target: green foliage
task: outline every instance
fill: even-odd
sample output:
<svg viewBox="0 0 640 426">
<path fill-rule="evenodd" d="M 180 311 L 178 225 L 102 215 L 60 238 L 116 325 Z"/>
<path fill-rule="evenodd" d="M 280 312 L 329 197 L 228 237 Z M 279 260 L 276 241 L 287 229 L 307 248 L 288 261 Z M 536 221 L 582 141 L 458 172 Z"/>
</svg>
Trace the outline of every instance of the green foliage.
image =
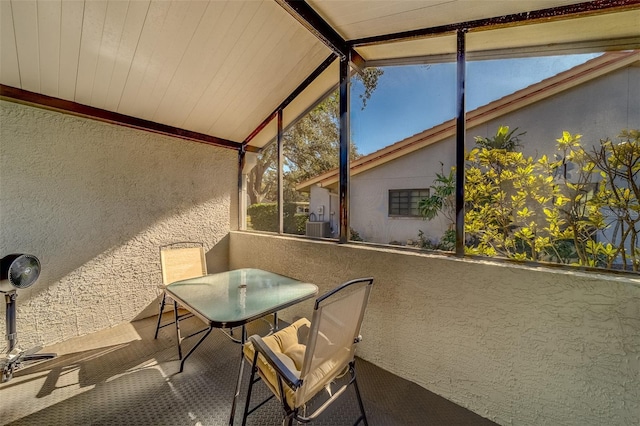
<svg viewBox="0 0 640 426">
<path fill-rule="evenodd" d="M 617 143 L 609 139 L 599 141 L 600 145 L 585 154 L 589 158 L 590 166 L 594 173 L 599 173 L 601 180 L 593 196 L 588 202 L 591 212 L 597 212 L 594 219 L 612 229 L 610 241 L 607 245 L 601 244 L 591 249 L 600 256 L 607 260 L 607 267 L 611 267 L 614 259 L 621 257 L 623 268 L 635 271 L 640 271 L 640 130 L 624 130 L 618 136 Z"/>
<path fill-rule="evenodd" d="M 273 232 L 278 232 L 278 211 L 276 203 L 261 203 L 252 205 L 248 209 L 248 214 L 251 219 L 252 228 L 255 230 Z M 296 213 L 296 205 L 293 203 L 285 203 L 284 208 L 283 223 L 284 233 L 301 235 L 305 234 L 306 223 L 309 215 Z"/>
<path fill-rule="evenodd" d="M 256 230 L 274 232 L 278 232 L 278 214 L 277 205 L 274 203 L 260 203 L 258 204 L 254 204 L 248 207 L 247 212 L 251 219 L 251 224 L 253 229 Z"/>
<path fill-rule="evenodd" d="M 292 228 L 288 230 L 286 226 L 287 222 L 285 222 L 285 233 L 300 235 L 305 235 L 306 231 L 306 224 L 309 218 L 308 214 L 301 213 L 297 213 L 293 215 L 293 219 L 291 222 Z"/>
<path fill-rule="evenodd" d="M 492 256 L 501 256 L 519 259 L 541 260 L 551 245 L 551 239 L 546 225 L 547 217 L 544 212 L 553 208 L 553 203 L 559 195 L 559 187 L 553 181 L 553 177 L 541 172 L 541 166 L 530 157 L 526 157 L 520 152 L 498 149 L 487 148 L 483 145 L 472 150 L 467 157 L 468 166 L 466 170 L 465 199 L 467 206 L 465 217 L 465 231 L 471 242 L 466 248 L 466 252 L 473 254 L 482 254 Z"/>
<path fill-rule="evenodd" d="M 295 190 L 296 184 L 339 166 L 339 92 L 336 90 L 283 133 L 283 182 L 285 198 L 288 202 L 306 201 L 304 195 Z M 256 165 L 249 173 L 247 185 L 250 204 L 254 204 L 277 200 L 277 143 L 270 143 L 261 152 Z M 377 68 L 367 68 L 363 76 L 357 74 L 355 79 L 362 82 L 364 92 L 360 96 L 363 109 L 377 87 L 378 79 L 384 72 Z M 350 159 L 357 159 L 360 155 L 355 144 L 351 142 Z"/>
<path fill-rule="evenodd" d="M 428 238 L 427 237 L 422 230 L 419 230 L 418 235 L 418 242 L 417 240 L 416 246 L 422 249 L 435 249 L 435 244 Z"/>
<path fill-rule="evenodd" d="M 357 231 L 352 228 L 350 228 L 350 241 L 364 241 L 364 240 Z"/>
<path fill-rule="evenodd" d="M 362 103 L 361 109 L 364 110 L 368 101 L 375 90 L 379 79 L 384 73 L 382 69 L 374 67 L 365 68 L 363 76 L 358 74 L 356 78 L 362 81 L 364 88 L 364 92 L 358 96 L 361 99 Z"/>
<path fill-rule="evenodd" d="M 442 238 L 438 241 L 433 241 L 426 236 L 422 230 L 419 230 L 418 235 L 418 239 L 415 244 L 418 248 L 430 250 L 453 251 L 455 250 L 456 238 L 456 230 L 450 229 L 443 234 Z"/>
<path fill-rule="evenodd" d="M 557 241 L 554 247 L 556 252 L 552 259 L 566 263 L 576 263 L 581 265 L 600 266 L 599 254 L 586 248 L 595 241 L 598 232 L 606 228 L 601 211 L 589 203 L 593 196 L 594 182 L 593 166 L 581 145 L 582 134 L 573 135 L 565 131 L 561 138 L 557 139 L 558 152 L 555 156 L 555 161 L 549 161 L 546 156 L 541 157 L 540 162 L 562 187 L 562 194 L 555 203 L 556 209 L 546 214 L 550 217 L 550 230 Z"/>
<path fill-rule="evenodd" d="M 448 220 L 449 224 L 455 224 L 455 169 L 451 168 L 448 176 L 445 176 L 443 171 L 436 174 L 436 178 L 430 188 L 430 196 L 419 201 L 418 207 L 420 212 L 425 219 L 430 220 L 434 219 L 441 212 Z M 443 166 L 441 162 L 441 167 Z"/>
<path fill-rule="evenodd" d="M 582 135 L 563 132 L 562 137 L 556 140 L 558 152 L 553 159 L 543 156 L 537 160 L 518 152 L 520 133 L 514 137 L 508 126 L 501 126 L 494 138 L 476 138 L 476 147 L 467 154 L 467 167 L 465 171 L 465 252 L 469 254 L 506 257 L 521 260 L 547 261 L 613 269 L 615 260 L 620 259 L 624 270 L 640 271 L 640 130 L 623 130 L 615 143 L 607 138 L 587 151 L 582 145 Z M 426 219 L 431 219 L 444 212 L 445 206 L 436 199 L 422 204 L 422 213 Z M 432 188 L 436 189 L 445 184 L 455 186 L 455 182 L 438 175 Z M 426 245 L 424 235 L 420 231 L 422 244 Z M 451 240 L 455 247 L 455 231 Z"/>
<path fill-rule="evenodd" d="M 476 145 L 480 148 L 485 148 L 489 150 L 498 149 L 509 151 L 514 151 L 521 146 L 519 137 L 527 133 L 525 131 L 514 136 L 514 133 L 519 129 L 517 128 L 509 132 L 509 126 L 500 126 L 495 136 L 488 138 L 479 136 L 475 137 Z"/>
<path fill-rule="evenodd" d="M 439 244 L 437 248 L 438 249 L 446 251 L 454 251 L 456 244 L 456 232 L 453 228 L 446 231 L 441 239 Z"/>
</svg>

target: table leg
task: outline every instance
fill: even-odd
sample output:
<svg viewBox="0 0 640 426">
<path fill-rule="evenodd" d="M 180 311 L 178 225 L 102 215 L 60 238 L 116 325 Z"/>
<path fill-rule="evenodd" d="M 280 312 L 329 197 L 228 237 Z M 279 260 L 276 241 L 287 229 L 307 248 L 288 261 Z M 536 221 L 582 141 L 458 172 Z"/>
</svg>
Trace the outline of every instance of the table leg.
<svg viewBox="0 0 640 426">
<path fill-rule="evenodd" d="M 198 341 L 188 352 L 181 361 L 180 368 L 179 372 L 182 372 L 184 367 L 184 362 L 185 364 L 186 360 L 192 353 L 206 338 L 211 332 L 213 328 L 214 327 L 210 326 L 206 329 L 206 332 Z M 201 331 L 194 334 L 197 334 L 201 332 L 205 330 Z"/>
<path fill-rule="evenodd" d="M 238 377 L 231 408 L 229 423 L 230 426 L 233 426 L 236 408 L 236 405 L 239 394 L 242 378 L 245 360 L 243 351 L 243 347 L 247 339 L 246 330 L 245 324 L 243 325 L 241 331 L 241 347 L 240 352 L 241 358 Z"/>
</svg>

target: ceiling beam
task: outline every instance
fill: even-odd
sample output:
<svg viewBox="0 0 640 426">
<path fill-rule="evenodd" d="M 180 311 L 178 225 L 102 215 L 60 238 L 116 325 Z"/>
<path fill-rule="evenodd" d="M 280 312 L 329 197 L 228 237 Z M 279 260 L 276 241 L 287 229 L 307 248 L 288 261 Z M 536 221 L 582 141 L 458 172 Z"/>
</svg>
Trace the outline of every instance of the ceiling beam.
<svg viewBox="0 0 640 426">
<path fill-rule="evenodd" d="M 350 48 L 373 45 L 409 40 L 447 33 L 453 33 L 459 30 L 469 30 L 513 25 L 517 23 L 545 20 L 554 20 L 606 12 L 613 12 L 634 9 L 640 5 L 640 0 L 595 0 L 569 5 L 490 18 L 414 30 L 357 39 L 346 41 Z"/>
<path fill-rule="evenodd" d="M 345 40 L 311 7 L 303 0 L 274 0 L 302 25 L 319 39 L 337 55 L 342 59 L 348 58 L 350 49 Z"/>
<path fill-rule="evenodd" d="M 151 132 L 197 142 L 225 148 L 238 150 L 242 147 L 241 143 L 196 132 L 161 124 L 146 120 L 89 106 L 20 89 L 0 84 L 0 99 L 50 110 L 122 126 Z"/>
<path fill-rule="evenodd" d="M 365 60 L 354 50 L 351 47 L 339 33 L 328 23 L 304 0 L 274 0 L 302 25 L 319 39 L 341 59 L 348 59 L 351 65 L 358 73 L 362 74 L 366 65 Z"/>
</svg>

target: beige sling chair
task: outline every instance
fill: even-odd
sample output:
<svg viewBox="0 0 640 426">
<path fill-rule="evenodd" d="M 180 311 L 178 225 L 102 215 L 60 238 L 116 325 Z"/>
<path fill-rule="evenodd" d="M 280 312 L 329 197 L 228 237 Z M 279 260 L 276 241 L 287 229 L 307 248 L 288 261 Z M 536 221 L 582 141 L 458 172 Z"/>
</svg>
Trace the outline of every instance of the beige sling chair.
<svg viewBox="0 0 640 426">
<path fill-rule="evenodd" d="M 367 420 L 356 379 L 354 358 L 356 345 L 361 340 L 360 329 L 374 278 L 362 278 L 347 282 L 320 297 L 316 300 L 311 321 L 303 318 L 265 338 L 255 335 L 250 337 L 244 348 L 245 357 L 252 362 L 252 370 L 243 417 L 244 426 L 248 416 L 275 396 L 281 401 L 285 418 L 291 426 L 294 420 L 305 423 L 313 420 L 342 395 L 349 385 L 353 384 L 361 413 L 355 424 L 362 422 L 367 425 Z M 350 374 L 350 381 L 320 400 L 320 406 L 307 416 L 305 405 L 324 390 L 330 386 L 335 379 L 344 375 L 347 370 Z M 274 394 L 251 409 L 249 406 L 253 385 L 261 379 Z"/>
<path fill-rule="evenodd" d="M 157 339 L 158 335 L 159 329 L 173 324 L 177 321 L 192 316 L 190 313 L 180 314 L 178 310 L 178 305 L 176 301 L 173 301 L 174 309 L 175 313 L 172 321 L 162 324 L 162 315 L 166 304 L 167 296 L 164 290 L 168 285 L 174 282 L 186 279 L 199 277 L 207 274 L 207 268 L 203 244 L 195 242 L 178 242 L 166 245 L 160 247 L 160 255 L 162 275 L 162 284 L 158 286 L 163 292 L 161 299 L 156 329 L 154 339 Z M 178 341 L 179 356 L 182 360 L 180 345 Z"/>
</svg>

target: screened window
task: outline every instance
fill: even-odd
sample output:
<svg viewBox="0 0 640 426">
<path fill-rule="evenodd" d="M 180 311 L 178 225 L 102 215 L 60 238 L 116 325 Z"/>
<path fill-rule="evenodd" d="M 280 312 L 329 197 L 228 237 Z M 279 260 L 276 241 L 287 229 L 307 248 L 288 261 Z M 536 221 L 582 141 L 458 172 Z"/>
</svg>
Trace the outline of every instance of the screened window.
<svg viewBox="0 0 640 426">
<path fill-rule="evenodd" d="M 421 217 L 419 209 L 419 202 L 423 199 L 429 196 L 429 189 L 404 189 L 400 190 L 389 190 L 389 216 L 416 217 Z"/>
</svg>

